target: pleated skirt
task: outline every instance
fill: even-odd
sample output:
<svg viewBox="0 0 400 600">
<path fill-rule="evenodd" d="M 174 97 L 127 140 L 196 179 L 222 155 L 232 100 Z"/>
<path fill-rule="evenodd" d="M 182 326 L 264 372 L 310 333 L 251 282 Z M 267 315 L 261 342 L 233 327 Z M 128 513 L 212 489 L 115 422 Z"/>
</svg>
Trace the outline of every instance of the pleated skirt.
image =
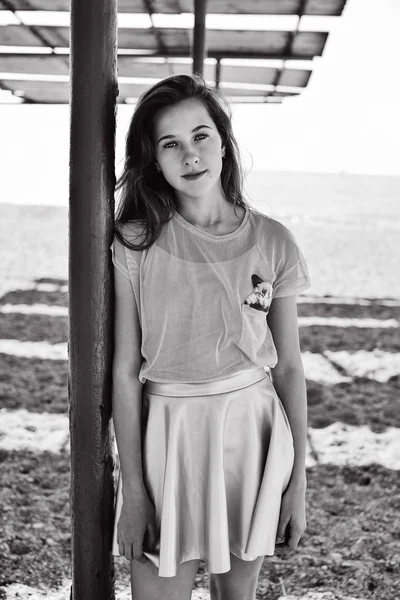
<svg viewBox="0 0 400 600">
<path fill-rule="evenodd" d="M 158 569 L 159 577 L 174 577 L 181 563 L 194 559 L 203 559 L 210 574 L 230 571 L 230 552 L 245 561 L 251 561 L 260 556 L 271 556 L 275 553 L 276 537 L 282 496 L 290 480 L 294 459 L 293 437 L 287 415 L 269 376 L 262 367 L 256 367 L 215 382 L 201 383 L 161 383 L 147 380 L 143 387 L 142 416 L 142 462 L 144 481 L 150 499 L 155 507 L 156 519 L 160 534 L 154 551 L 143 553 Z M 118 557 L 117 525 L 122 505 L 122 476 L 118 473 L 112 553 Z"/>
</svg>

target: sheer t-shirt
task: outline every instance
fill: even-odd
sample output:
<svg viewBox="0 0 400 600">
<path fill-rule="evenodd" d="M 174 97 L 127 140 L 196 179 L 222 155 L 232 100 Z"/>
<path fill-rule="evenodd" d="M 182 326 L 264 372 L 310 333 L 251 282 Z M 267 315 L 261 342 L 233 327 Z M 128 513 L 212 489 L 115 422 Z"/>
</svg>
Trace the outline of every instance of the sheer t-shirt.
<svg viewBox="0 0 400 600">
<path fill-rule="evenodd" d="M 253 209 L 247 209 L 240 226 L 233 232 L 223 235 L 214 235 L 188 222 L 177 212 L 163 227 L 161 235 L 149 249 L 140 251 L 131 250 L 120 243 L 115 236 L 111 247 L 113 264 L 123 276 L 129 279 L 137 307 L 142 333 L 141 353 L 142 362 L 138 378 L 143 384 L 146 379 L 161 382 L 201 382 L 214 381 L 255 366 L 274 367 L 279 360 L 268 323 L 269 303 L 275 298 L 297 294 L 310 287 L 310 280 L 305 260 L 291 232 L 281 223 Z M 141 240 L 142 223 L 130 221 L 118 227 L 123 236 L 134 244 Z"/>
</svg>

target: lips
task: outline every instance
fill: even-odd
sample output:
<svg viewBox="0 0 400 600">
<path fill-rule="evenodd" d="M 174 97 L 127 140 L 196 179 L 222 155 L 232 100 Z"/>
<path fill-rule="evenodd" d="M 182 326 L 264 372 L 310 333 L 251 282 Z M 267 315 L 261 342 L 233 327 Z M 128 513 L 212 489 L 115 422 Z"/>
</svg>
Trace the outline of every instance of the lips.
<svg viewBox="0 0 400 600">
<path fill-rule="evenodd" d="M 200 178 L 206 171 L 202 171 L 197 173 L 184 175 L 183 177 L 187 179 L 188 180 L 195 180 Z"/>
</svg>

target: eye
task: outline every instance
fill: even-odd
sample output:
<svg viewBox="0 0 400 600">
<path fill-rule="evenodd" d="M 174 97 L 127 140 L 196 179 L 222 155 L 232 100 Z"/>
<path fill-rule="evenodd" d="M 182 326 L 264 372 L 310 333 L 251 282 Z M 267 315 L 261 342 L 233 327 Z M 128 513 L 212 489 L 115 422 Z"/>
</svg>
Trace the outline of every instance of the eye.
<svg viewBox="0 0 400 600">
<path fill-rule="evenodd" d="M 206 138 L 211 137 L 204 133 L 198 133 L 195 137 L 194 139 L 200 141 L 205 139 Z M 176 142 L 168 142 L 162 146 L 164 147 L 162 148 L 173 148 L 175 143 L 176 146 Z"/>
</svg>

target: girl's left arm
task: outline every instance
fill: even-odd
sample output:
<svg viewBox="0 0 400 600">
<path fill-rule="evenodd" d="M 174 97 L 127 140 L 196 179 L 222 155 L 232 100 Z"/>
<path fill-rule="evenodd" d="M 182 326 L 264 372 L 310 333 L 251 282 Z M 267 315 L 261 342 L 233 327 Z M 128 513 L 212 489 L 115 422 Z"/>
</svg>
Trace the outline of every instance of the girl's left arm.
<svg viewBox="0 0 400 600">
<path fill-rule="evenodd" d="M 306 468 L 305 464 L 307 440 L 307 398 L 305 378 L 301 355 L 297 317 L 297 299 L 296 295 L 273 298 L 268 315 L 268 324 L 272 333 L 278 357 L 278 363 L 271 371 L 272 381 L 277 393 L 283 404 L 288 417 L 292 432 L 295 452 L 294 464 L 290 481 L 284 495 L 285 500 L 282 504 L 282 512 L 278 529 L 278 538 L 282 536 L 287 524 L 291 520 L 289 545 L 292 549 L 296 548 L 299 539 L 306 527 L 305 514 Z"/>
</svg>

